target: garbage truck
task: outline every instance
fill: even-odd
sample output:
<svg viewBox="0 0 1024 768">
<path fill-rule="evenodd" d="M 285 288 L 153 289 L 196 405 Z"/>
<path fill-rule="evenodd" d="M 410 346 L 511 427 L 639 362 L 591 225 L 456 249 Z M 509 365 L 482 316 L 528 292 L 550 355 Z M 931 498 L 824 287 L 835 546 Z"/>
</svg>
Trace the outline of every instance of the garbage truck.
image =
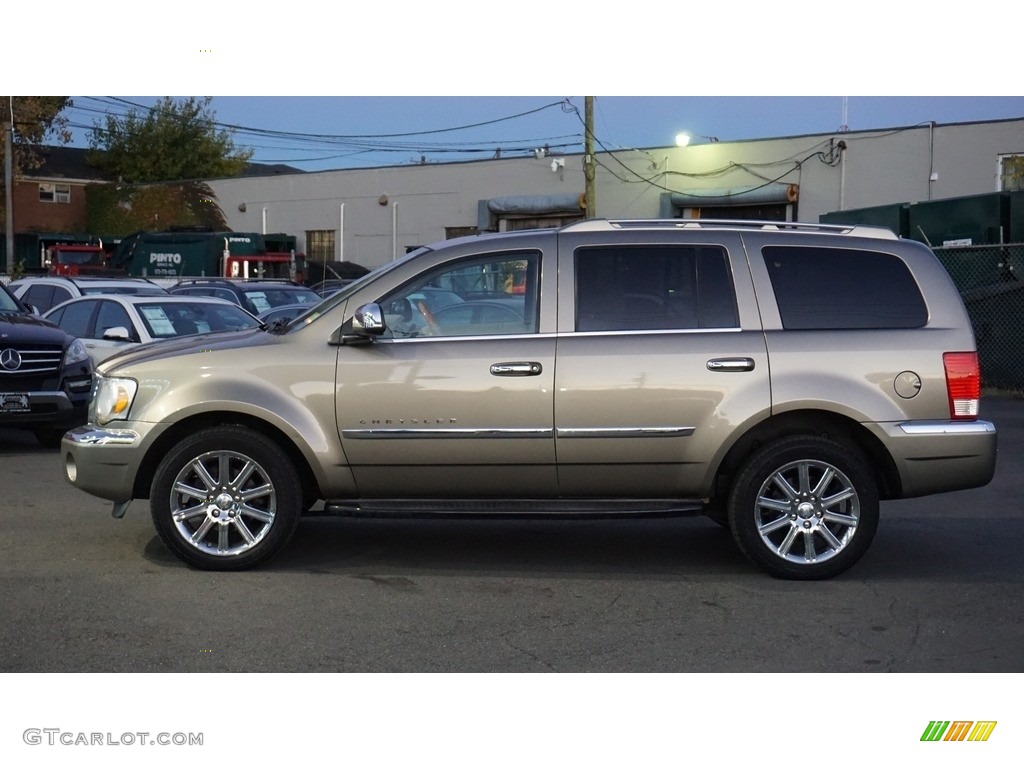
<svg viewBox="0 0 1024 768">
<path fill-rule="evenodd" d="M 212 277 L 247 278 L 295 278 L 296 268 L 294 252 L 268 251 L 263 234 L 250 232 L 215 232 L 204 230 L 176 230 L 164 232 L 141 231 L 124 237 L 118 245 L 110 261 L 112 269 L 124 270 L 128 275 L 155 278 Z"/>
</svg>

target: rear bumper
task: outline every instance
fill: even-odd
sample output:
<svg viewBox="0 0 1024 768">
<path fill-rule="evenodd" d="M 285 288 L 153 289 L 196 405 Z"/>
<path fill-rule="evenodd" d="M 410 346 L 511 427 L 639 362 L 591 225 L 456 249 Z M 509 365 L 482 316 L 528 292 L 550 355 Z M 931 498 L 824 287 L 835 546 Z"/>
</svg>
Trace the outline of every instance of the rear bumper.
<svg viewBox="0 0 1024 768">
<path fill-rule="evenodd" d="M 997 430 L 991 422 L 978 421 L 914 421 L 873 425 L 893 458 L 901 480 L 900 499 L 979 487 L 988 484 L 994 476 L 997 454 Z"/>
</svg>

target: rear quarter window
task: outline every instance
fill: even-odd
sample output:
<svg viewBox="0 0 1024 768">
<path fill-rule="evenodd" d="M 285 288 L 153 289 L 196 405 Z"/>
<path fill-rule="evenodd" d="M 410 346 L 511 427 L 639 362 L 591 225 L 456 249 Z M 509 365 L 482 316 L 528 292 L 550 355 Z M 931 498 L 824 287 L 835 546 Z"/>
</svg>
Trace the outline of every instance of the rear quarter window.
<svg viewBox="0 0 1024 768">
<path fill-rule="evenodd" d="M 789 330 L 876 329 L 918 328 L 926 325 L 928 317 L 926 304 L 918 286 L 906 264 L 894 254 L 860 249 L 795 246 L 765 246 L 762 253 L 778 305 L 783 327 Z"/>
</svg>

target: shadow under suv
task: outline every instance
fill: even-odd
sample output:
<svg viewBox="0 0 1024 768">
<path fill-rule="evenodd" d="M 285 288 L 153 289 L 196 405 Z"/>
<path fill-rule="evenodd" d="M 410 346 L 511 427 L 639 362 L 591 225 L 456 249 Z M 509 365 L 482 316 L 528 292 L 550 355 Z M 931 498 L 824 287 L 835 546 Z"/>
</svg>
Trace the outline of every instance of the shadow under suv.
<svg viewBox="0 0 1024 768">
<path fill-rule="evenodd" d="M 232 570 L 259 564 L 286 545 L 304 512 L 322 499 L 324 511 L 355 515 L 568 516 L 703 513 L 729 528 L 739 550 L 764 571 L 781 578 L 820 579 L 844 572 L 865 554 L 876 532 L 882 501 L 983 486 L 992 479 L 996 460 L 996 427 L 979 418 L 980 370 L 971 323 L 953 282 L 928 247 L 879 228 L 778 222 L 589 220 L 564 227 L 452 239 L 391 262 L 282 327 L 205 337 L 121 355 L 100 365 L 90 423 L 64 436 L 65 477 L 80 489 L 114 502 L 114 516 L 123 515 L 131 499 L 148 499 L 157 532 L 177 557 L 198 568 Z"/>
</svg>

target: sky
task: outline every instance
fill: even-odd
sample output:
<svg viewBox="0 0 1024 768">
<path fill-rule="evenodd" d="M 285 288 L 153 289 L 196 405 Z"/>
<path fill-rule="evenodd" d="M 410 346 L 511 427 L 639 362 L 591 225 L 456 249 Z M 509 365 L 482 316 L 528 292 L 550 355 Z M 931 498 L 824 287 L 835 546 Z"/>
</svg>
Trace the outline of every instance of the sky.
<svg viewBox="0 0 1024 768">
<path fill-rule="evenodd" d="M 853 8 L 811 0 L 793 0 L 784 7 L 748 6 L 738 15 L 717 4 L 681 5 L 653 0 L 636 7 L 517 0 L 514 6 L 411 3 L 325 5 L 307 0 L 289 0 L 286 13 L 189 0 L 177 0 L 174 12 L 147 19 L 136 2 L 108 0 L 101 15 L 72 0 L 53 0 L 47 6 L 47 39 L 85 41 L 66 57 L 42 55 L 37 35 L 10 35 L 0 53 L 5 79 L 18 94 L 92 94 L 74 98 L 75 146 L 86 146 L 89 127 L 106 113 L 122 114 L 134 104 L 149 106 L 160 96 L 213 96 L 212 111 L 219 124 L 237 126 L 236 144 L 254 149 L 253 162 L 284 163 L 306 171 L 469 159 L 523 153 L 548 145 L 557 151 L 582 152 L 584 95 L 596 96 L 595 129 L 599 149 L 670 147 L 679 131 L 726 141 L 834 132 L 844 124 L 853 130 L 1024 117 L 1024 97 L 1016 45 L 995 44 L 991 35 L 960 32 L 971 19 L 1006 17 L 995 0 L 975 0 L 957 19 L 882 0 L 860 0 Z M 30 4 L 17 4 L 10 13 L 32 23 Z"/>
<path fill-rule="evenodd" d="M 208 107 L 222 131 L 230 131 L 236 147 L 252 149 L 252 162 L 285 164 L 306 171 L 460 161 L 525 155 L 546 146 L 551 154 L 583 152 L 585 96 L 214 96 Z M 845 124 L 850 130 L 887 129 L 932 122 L 949 123 L 1024 117 L 1024 97 L 878 96 L 594 96 L 594 129 L 597 151 L 672 146 L 679 131 L 692 134 L 692 142 L 733 141 L 836 132 Z M 133 111 L 139 116 L 160 99 L 150 96 L 77 96 L 66 113 L 75 133 L 74 146 L 87 146 L 90 129 L 110 115 L 121 116 Z M 180 93 L 175 98 L 197 94 Z"/>
</svg>

